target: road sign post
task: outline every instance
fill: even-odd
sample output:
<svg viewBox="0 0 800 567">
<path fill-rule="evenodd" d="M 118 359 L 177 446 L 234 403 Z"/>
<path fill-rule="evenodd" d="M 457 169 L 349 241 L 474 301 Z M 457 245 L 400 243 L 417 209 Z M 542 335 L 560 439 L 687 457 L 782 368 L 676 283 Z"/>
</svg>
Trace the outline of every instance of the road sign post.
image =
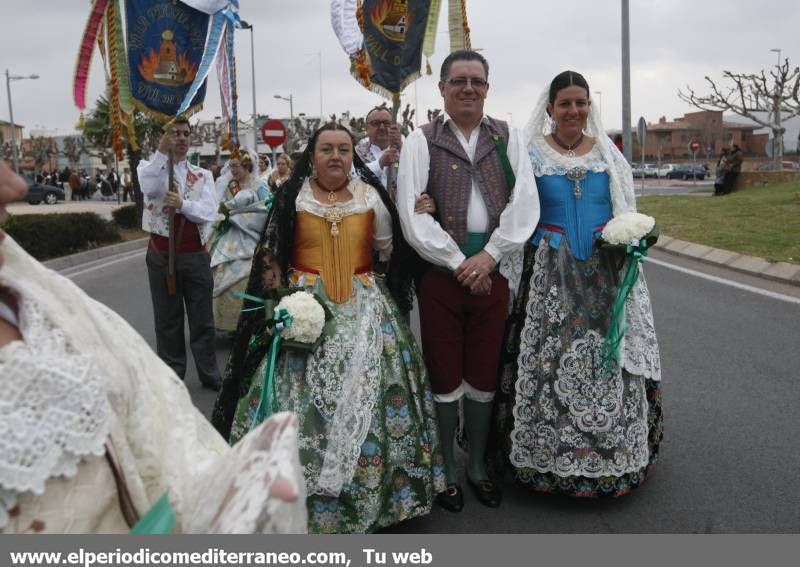
<svg viewBox="0 0 800 567">
<path fill-rule="evenodd" d="M 263 123 L 260 130 L 263 141 L 272 149 L 272 157 L 273 167 L 276 163 L 276 148 L 282 144 L 287 139 L 287 131 L 281 120 L 271 119 Z"/>
<path fill-rule="evenodd" d="M 644 195 L 645 181 L 645 150 L 647 129 L 647 125 L 644 117 L 640 117 L 637 126 L 637 135 L 640 147 L 641 161 L 641 170 L 642 180 L 641 187 L 642 195 Z"/>
<path fill-rule="evenodd" d="M 696 186 L 697 182 L 696 173 L 696 160 L 697 152 L 701 149 L 702 145 L 700 141 L 695 139 L 689 143 L 688 147 L 690 152 L 692 156 L 692 162 L 693 164 L 692 169 L 692 173 L 693 185 Z"/>
</svg>

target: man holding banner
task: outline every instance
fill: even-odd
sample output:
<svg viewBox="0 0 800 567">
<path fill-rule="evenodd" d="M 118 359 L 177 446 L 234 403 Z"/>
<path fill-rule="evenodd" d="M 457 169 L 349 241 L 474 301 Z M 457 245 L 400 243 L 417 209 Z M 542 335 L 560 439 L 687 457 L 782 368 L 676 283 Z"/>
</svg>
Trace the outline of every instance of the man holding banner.
<svg viewBox="0 0 800 567">
<path fill-rule="evenodd" d="M 212 174 L 208 171 L 187 162 L 191 129 L 186 119 L 177 119 L 161 138 L 158 149 L 150 161 L 141 161 L 137 170 L 141 187 L 145 200 L 142 227 L 151 233 L 146 260 L 153 305 L 158 356 L 183 380 L 186 370 L 186 354 L 184 334 L 184 307 L 188 319 L 190 335 L 190 344 L 200 381 L 205 387 L 216 390 L 220 388 L 221 378 L 216 359 L 214 323 L 212 305 L 213 280 L 209 255 L 205 248 L 218 209 Z M 167 258 L 169 251 L 168 216 L 171 208 L 175 211 L 175 293 L 170 293 L 168 287 Z M 171 151 L 174 159 L 174 192 L 168 190 L 168 156 Z"/>
<path fill-rule="evenodd" d="M 499 360 L 510 290 L 515 291 L 517 278 L 510 258 L 520 250 L 538 223 L 539 205 L 532 169 L 522 137 L 505 123 L 482 114 L 488 87 L 488 62 L 476 51 L 461 50 L 451 53 L 442 64 L 439 87 L 444 103 L 444 115 L 410 134 L 404 144 L 398 176 L 397 206 L 407 242 L 431 265 L 418 284 L 422 344 L 436 402 L 448 484 L 447 490 L 439 495 L 438 503 L 450 511 L 460 511 L 464 503 L 455 468 L 454 439 L 458 421 L 458 403 L 464 398 L 464 426 L 470 444 L 466 479 L 481 503 L 491 507 L 499 506 L 502 494 L 486 473 L 485 452 L 490 427 L 492 403 L 497 385 Z M 416 200 L 425 192 L 435 200 L 437 215 L 415 214 Z"/>
</svg>

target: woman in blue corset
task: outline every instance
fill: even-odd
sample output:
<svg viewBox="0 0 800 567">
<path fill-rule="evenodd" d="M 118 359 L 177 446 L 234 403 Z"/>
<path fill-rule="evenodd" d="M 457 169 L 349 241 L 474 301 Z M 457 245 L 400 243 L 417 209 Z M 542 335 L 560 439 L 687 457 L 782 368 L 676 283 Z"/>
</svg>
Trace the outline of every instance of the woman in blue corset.
<svg viewBox="0 0 800 567">
<path fill-rule="evenodd" d="M 635 210 L 632 173 L 627 162 L 604 131 L 586 80 L 578 73 L 566 71 L 556 76 L 540 99 L 526 129 L 541 204 L 541 220 L 524 254 L 518 291 L 509 320 L 504 361 L 497 399 L 496 425 L 501 433 L 500 460 L 518 482 L 535 490 L 585 497 L 619 496 L 638 486 L 649 474 L 657 458 L 661 432 L 660 359 L 649 296 L 644 277 L 640 277 L 626 304 L 626 329 L 620 365 L 603 366 L 601 348 L 609 326 L 611 308 L 624 268 L 624 254 L 601 249 L 595 243 L 605 223 L 615 215 Z"/>
</svg>

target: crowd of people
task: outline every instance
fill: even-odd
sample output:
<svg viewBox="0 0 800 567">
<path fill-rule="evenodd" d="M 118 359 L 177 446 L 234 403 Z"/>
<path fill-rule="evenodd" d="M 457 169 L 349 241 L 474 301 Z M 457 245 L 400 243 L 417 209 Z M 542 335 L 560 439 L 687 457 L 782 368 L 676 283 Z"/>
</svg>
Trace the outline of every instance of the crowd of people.
<svg viewBox="0 0 800 567">
<path fill-rule="evenodd" d="M 19 386 L 31 377 L 52 386 L 62 375 L 26 372 L 22 356 L 61 357 L 57 365 L 75 369 L 65 378 L 90 393 L 81 408 L 95 416 L 90 443 L 58 449 L 80 467 L 59 478 L 56 465 L 34 463 L 38 476 L 24 481 L 28 461 L 0 460 L 0 531 L 24 531 L 46 503 L 53 518 L 47 531 L 122 531 L 166 491 L 184 531 L 306 531 L 318 533 L 369 533 L 430 512 L 434 504 L 456 514 L 464 508 L 463 483 L 484 507 L 501 507 L 504 478 L 536 491 L 580 497 L 619 497 L 642 484 L 657 462 L 662 432 L 661 364 L 647 284 L 642 273 L 624 305 L 626 328 L 619 359 L 607 364 L 602 353 L 627 258 L 596 243 L 608 220 L 636 209 L 631 168 L 604 130 L 585 77 L 571 70 L 558 74 L 538 100 L 523 131 L 483 113 L 489 86 L 489 64 L 479 52 L 464 50 L 451 53 L 441 66 L 439 87 L 445 112 L 403 139 L 386 107 L 375 107 L 366 114 L 367 137 L 358 144 L 348 129 L 333 122 L 316 129 L 295 163 L 281 155 L 272 171 L 256 153 L 240 146 L 218 174 L 186 162 L 191 128 L 187 120 L 175 120 L 150 160 L 139 163 L 138 175 L 145 201 L 143 226 L 151 235 L 146 260 L 155 321 L 157 358 L 118 317 L 65 282 L 77 308 L 64 312 L 63 302 L 27 291 L 22 282 L 58 280 L 7 239 L 1 249 L 7 260 L 0 273 L 0 365 L 5 384 L 2 403 L 28 402 L 53 409 L 78 402 L 48 396 Z M 323 305 L 328 319 L 319 342 L 310 350 L 272 349 L 264 298 L 287 288 L 309 291 Z M 134 487 L 133 514 L 106 506 L 97 522 L 74 523 L 58 497 L 79 487 L 81 477 L 121 467 L 124 484 Z M 202 385 L 219 391 L 209 425 L 192 406 L 182 380 L 186 372 L 185 317 L 188 321 L 189 343 Z M 231 333 L 232 345 L 224 374 L 216 366 L 216 329 Z M 0 170 L 0 196 L 17 191 L 13 177 Z M 420 317 L 420 341 L 411 332 L 409 314 L 416 304 Z M 106 475 L 109 494 L 120 491 L 119 475 Z M 467 453 L 465 471 L 459 471 L 456 446 L 460 443 Z M 169 262 L 170 224 L 174 224 L 174 266 Z M 18 434 L 12 441 L 30 453 L 29 440 Z"/>
<path fill-rule="evenodd" d="M 50 171 L 46 169 L 33 176 L 35 182 L 41 184 L 65 189 L 66 201 L 78 201 L 91 199 L 95 194 L 99 193 L 101 199 L 117 199 L 118 195 L 122 202 L 133 201 L 133 183 L 129 168 L 125 168 L 122 177 L 113 169 L 103 170 L 97 169 L 93 175 L 89 175 L 85 169 L 74 169 L 66 166 L 61 170 Z"/>
</svg>

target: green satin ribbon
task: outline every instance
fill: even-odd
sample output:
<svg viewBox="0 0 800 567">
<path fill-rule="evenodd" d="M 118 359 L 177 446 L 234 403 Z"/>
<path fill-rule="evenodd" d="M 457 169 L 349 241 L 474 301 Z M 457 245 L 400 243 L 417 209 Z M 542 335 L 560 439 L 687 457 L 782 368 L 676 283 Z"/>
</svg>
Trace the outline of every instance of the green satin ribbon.
<svg viewBox="0 0 800 567">
<path fill-rule="evenodd" d="M 630 245 L 626 246 L 627 266 L 626 272 L 620 284 L 612 306 L 609 328 L 602 348 L 603 358 L 603 368 L 607 371 L 611 371 L 614 364 L 619 365 L 621 361 L 620 347 L 627 328 L 627 324 L 625 316 L 625 303 L 637 280 L 640 272 L 639 265 L 646 258 L 650 244 L 654 242 L 643 237 L 636 246 Z"/>
<path fill-rule="evenodd" d="M 508 157 L 505 145 L 502 138 L 499 134 L 492 134 L 491 137 L 499 155 L 509 189 L 514 189 L 516 182 L 516 177 Z"/>
<path fill-rule="evenodd" d="M 160 498 L 136 524 L 130 530 L 131 534 L 145 535 L 162 534 L 167 534 L 171 533 L 176 522 L 174 511 L 169 501 L 166 491 Z"/>
<path fill-rule="evenodd" d="M 270 416 L 273 411 L 275 396 L 274 390 L 275 374 L 277 358 L 282 340 L 281 331 L 291 326 L 294 320 L 285 309 L 280 309 L 275 312 L 274 317 L 270 325 L 273 337 L 268 356 L 268 362 L 265 368 L 263 385 L 260 400 L 254 417 L 249 429 L 251 431 Z"/>
<path fill-rule="evenodd" d="M 260 400 L 254 417 L 249 429 L 251 431 L 272 414 L 275 400 L 274 387 L 274 378 L 278 353 L 283 340 L 281 332 L 292 325 L 293 319 L 285 309 L 280 309 L 272 312 L 276 300 L 262 298 L 238 291 L 233 294 L 240 298 L 261 304 L 258 308 L 242 309 L 242 313 L 264 309 L 267 316 L 267 321 L 273 337 L 271 342 L 264 374 L 264 380 Z M 256 337 L 251 338 L 251 346 Z"/>
</svg>

